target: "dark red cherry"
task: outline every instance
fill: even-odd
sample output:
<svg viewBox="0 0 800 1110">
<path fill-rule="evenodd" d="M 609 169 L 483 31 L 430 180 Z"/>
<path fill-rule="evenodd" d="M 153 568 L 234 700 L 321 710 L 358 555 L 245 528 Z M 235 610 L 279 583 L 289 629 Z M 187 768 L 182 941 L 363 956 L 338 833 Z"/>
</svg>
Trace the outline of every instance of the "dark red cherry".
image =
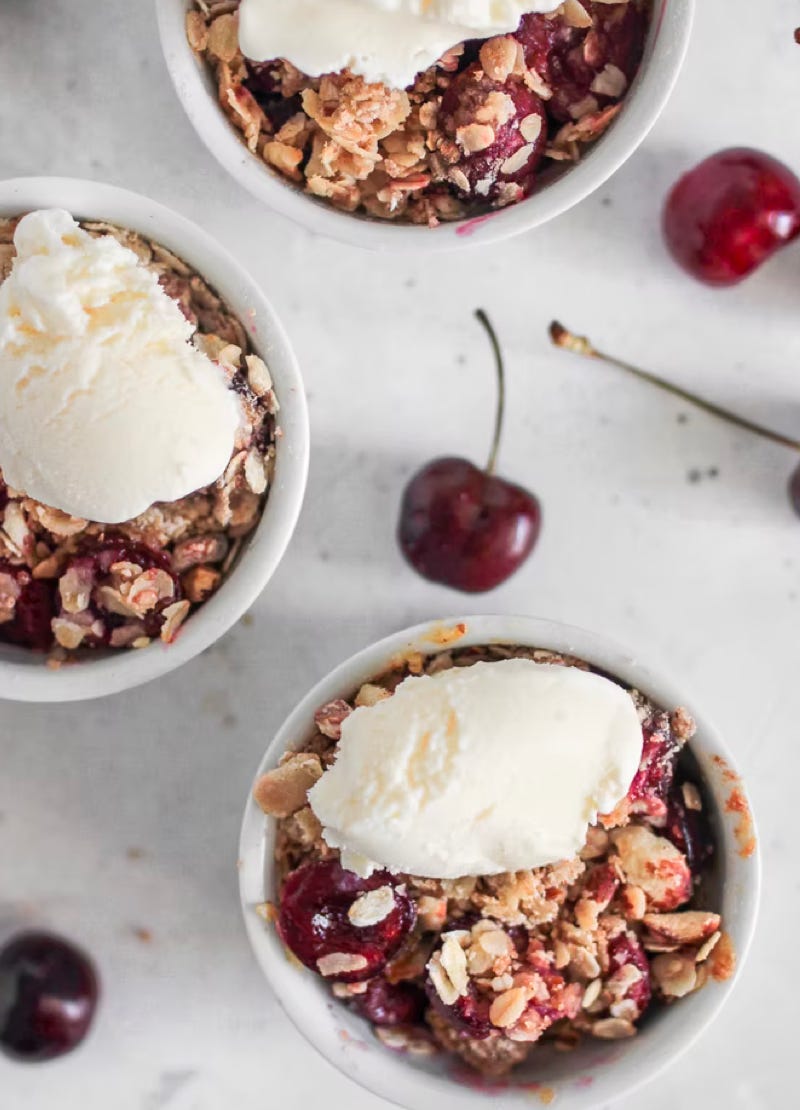
<svg viewBox="0 0 800 1110">
<path fill-rule="evenodd" d="M 668 196 L 663 217 L 663 229 L 666 242 L 675 260 L 688 272 L 702 282 L 715 286 L 733 285 L 747 277 L 774 254 L 800 235 L 800 180 L 787 166 L 768 155 L 752 149 L 738 148 L 723 151 L 711 156 L 679 180 Z"/>
<path fill-rule="evenodd" d="M 413 1025 L 422 1021 L 426 1005 L 425 994 L 419 986 L 409 982 L 389 983 L 385 978 L 377 978 L 370 981 L 365 992 L 353 998 L 353 1008 L 375 1025 L 382 1026 Z"/>
<path fill-rule="evenodd" d="M 608 96 L 609 86 L 598 79 L 608 66 L 620 71 L 626 77 L 620 95 L 627 91 L 636 74 L 643 55 L 650 18 L 644 8 L 634 4 L 612 5 L 582 0 L 594 23 L 588 28 L 571 27 L 562 16 L 554 18 L 535 13 L 523 16 L 515 36 L 522 45 L 527 66 L 536 71 L 553 94 L 547 104 L 548 112 L 562 123 L 574 118 L 572 110 L 588 97 L 593 96 L 601 109 L 619 100 L 619 96 Z"/>
<path fill-rule="evenodd" d="M 459 1032 L 472 1039 L 486 1039 L 492 1033 L 492 1025 L 489 1019 L 490 1001 L 484 997 L 479 997 L 473 984 L 469 984 L 467 994 L 458 998 L 454 1004 L 450 1005 L 444 1003 L 429 978 L 426 982 L 426 993 L 434 1009 L 443 1016 L 448 1023 Z"/>
<path fill-rule="evenodd" d="M 398 543 L 407 560 L 423 577 L 470 593 L 490 590 L 502 583 L 521 566 L 534 548 L 540 531 L 542 514 L 539 502 L 528 490 L 495 475 L 494 470 L 503 423 L 505 384 L 503 360 L 495 332 L 485 313 L 479 309 L 476 316 L 487 331 L 494 351 L 498 381 L 498 403 L 492 448 L 488 465 L 483 471 L 466 459 L 458 457 L 438 458 L 422 467 L 409 481 L 403 494 L 397 531 Z"/>
<path fill-rule="evenodd" d="M 258 98 L 262 96 L 272 98 L 280 96 L 280 64 L 274 60 L 263 62 L 257 62 L 247 59 L 246 64 L 247 75 L 244 82 L 247 88 Z"/>
<path fill-rule="evenodd" d="M 440 130 L 453 141 L 462 156 L 448 171 L 448 180 L 459 194 L 473 200 L 491 202 L 502 206 L 519 200 L 531 192 L 540 160 L 547 142 L 547 119 L 543 101 L 527 87 L 521 77 L 510 74 L 502 81 L 492 79 L 477 62 L 457 75 L 444 93 L 439 114 Z M 488 144 L 480 137 L 482 128 L 492 138 Z M 493 123 L 475 124 L 476 120 L 487 119 Z M 468 141 L 466 137 L 470 132 L 478 137 Z M 499 99 L 502 109 L 495 107 Z"/>
<path fill-rule="evenodd" d="M 634 811 L 644 813 L 653 818 L 663 818 L 666 812 L 666 801 L 672 786 L 677 758 L 680 751 L 680 745 L 672 733 L 668 713 L 657 713 L 643 724 L 643 747 L 639 768 L 629 789 L 627 797 L 633 804 Z"/>
<path fill-rule="evenodd" d="M 63 1055 L 78 1046 L 89 1031 L 98 999 L 98 977 L 87 955 L 67 941 L 46 933 L 30 932 L 17 935 L 0 950 L 0 1045 L 7 1054 L 21 1061 L 42 1062 Z"/>
<path fill-rule="evenodd" d="M 356 982 L 371 978 L 382 970 L 386 962 L 400 947 L 416 922 L 416 908 L 407 894 L 396 885 L 396 879 L 386 871 L 376 872 L 366 880 L 342 868 L 337 860 L 304 864 L 288 876 L 281 892 L 278 931 L 284 943 L 302 963 L 331 981 Z M 348 912 L 360 895 L 388 885 L 393 888 L 394 906 L 387 916 L 373 926 L 359 927 L 351 922 Z M 344 963 L 341 969 L 317 962 L 336 955 L 355 958 Z"/>
<path fill-rule="evenodd" d="M 466 592 L 481 592 L 490 590 L 502 583 L 525 561 L 535 545 L 541 525 L 541 510 L 537 499 L 523 488 L 487 473 L 465 459 L 453 457 L 434 460 L 418 471 L 407 485 L 402 502 L 398 535 L 400 546 L 409 562 L 422 576 Z"/>
<path fill-rule="evenodd" d="M 13 600 L 13 619 L 0 621 L 0 640 L 37 651 L 48 651 L 54 643 L 51 622 L 55 612 L 55 587 L 51 581 L 33 578 L 27 569 L 0 560 L 0 596 L 4 594 L 3 578 L 11 579 L 13 583 L 12 589 L 17 596 Z"/>
<path fill-rule="evenodd" d="M 694 877 L 700 875 L 712 859 L 715 851 L 714 839 L 706 810 L 690 809 L 685 803 L 681 785 L 675 785 L 672 790 L 668 799 L 666 821 L 663 833 L 685 856 L 690 869 Z"/>
</svg>

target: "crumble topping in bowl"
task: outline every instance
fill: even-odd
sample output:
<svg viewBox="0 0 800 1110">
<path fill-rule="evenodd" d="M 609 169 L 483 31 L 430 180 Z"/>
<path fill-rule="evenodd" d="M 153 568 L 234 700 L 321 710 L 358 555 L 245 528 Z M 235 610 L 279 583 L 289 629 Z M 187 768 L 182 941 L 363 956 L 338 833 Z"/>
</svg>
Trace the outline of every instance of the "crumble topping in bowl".
<svg viewBox="0 0 800 1110">
<path fill-rule="evenodd" d="M 0 361 L 4 361 L 2 400 L 3 452 L 15 481 L 52 494 L 47 504 L 14 485 L 0 470 L 0 641 L 48 652 L 54 665 L 87 648 L 144 647 L 156 638 L 170 642 L 189 613 L 215 592 L 261 514 L 274 464 L 277 403 L 266 364 L 252 351 L 245 328 L 199 274 L 165 248 L 133 232 L 100 222 L 75 223 L 65 212 L 0 219 L 0 296 L 5 311 L 0 329 Z M 74 515 L 80 502 L 85 512 L 94 505 L 112 522 Z M 123 517 L 134 502 L 138 515 Z M 175 499 L 156 500 L 167 489 Z M 40 441 L 36 428 L 50 430 Z M 20 269 L 14 264 L 21 243 Z"/>
<path fill-rule="evenodd" d="M 247 58 L 257 62 L 283 57 L 310 76 L 347 69 L 372 83 L 381 83 L 396 89 L 411 85 L 418 73 L 434 65 L 445 52 L 466 40 L 485 39 L 497 34 L 515 31 L 523 14 L 553 11 L 561 5 L 561 0 L 290 0 L 241 0 L 239 40 Z"/>
<path fill-rule="evenodd" d="M 445 50 L 403 88 L 376 80 L 374 66 L 357 52 L 360 42 L 345 50 L 338 38 L 348 24 L 339 7 L 324 21 L 336 29 L 335 42 L 325 42 L 336 62 L 359 66 L 367 76 L 346 67 L 316 76 L 303 73 L 298 65 L 320 64 L 321 52 L 261 60 L 246 57 L 239 42 L 239 0 L 196 0 L 186 19 L 189 45 L 213 69 L 221 107 L 254 155 L 313 195 L 345 211 L 429 225 L 517 202 L 529 194 L 546 166 L 580 159 L 582 148 L 599 137 L 615 118 L 641 63 L 652 7 L 652 0 L 551 0 L 504 5 L 498 17 L 509 33 L 497 34 L 488 13 L 463 29 L 483 28 Z M 255 35 L 251 13 L 245 23 L 248 46 L 266 58 L 272 23 L 266 18 Z M 418 27 L 433 28 L 410 4 L 411 11 L 377 13 L 373 5 L 358 4 L 362 19 L 414 18 Z M 439 3 L 435 11 L 452 14 L 451 31 L 460 25 L 454 15 L 464 8 Z M 281 32 L 275 38 L 276 54 L 288 39 Z M 512 17 L 527 9 L 517 27 Z M 394 51 L 405 40 L 392 37 Z"/>
<path fill-rule="evenodd" d="M 485 1075 L 500 1076 L 524 1060 L 541 1040 L 569 1050 L 587 1035 L 611 1040 L 633 1036 L 645 1014 L 702 987 L 709 975 L 727 978 L 733 957 L 718 914 L 706 907 L 706 879 L 715 847 L 703 789 L 689 750 L 695 725 L 685 710 L 662 711 L 641 695 L 595 673 L 581 660 L 534 649 L 491 646 L 451 650 L 432 656 L 415 655 L 361 687 L 352 700 L 336 699 L 317 710 L 315 731 L 299 752 L 290 752 L 255 784 L 254 797 L 266 814 L 278 818 L 275 854 L 280 884 L 278 906 L 263 909 L 289 950 L 331 985 L 334 995 L 373 1024 L 376 1034 L 387 1046 L 420 1053 L 449 1051 Z M 328 840 L 313 805 L 319 787 L 338 765 L 343 726 L 359 713 L 365 722 L 372 707 L 385 705 L 412 675 L 446 675 L 453 669 L 491 668 L 510 660 L 578 669 L 628 699 L 639 727 L 637 754 L 616 794 L 614 809 L 587 826 L 580 849 L 569 857 L 509 872 L 445 878 L 380 869 L 360 879 Z M 391 782 L 397 771 L 381 744 L 374 778 Z M 510 761 L 506 774 L 529 782 L 533 772 L 523 759 Z M 502 727 L 483 738 L 489 750 L 503 745 Z M 365 804 L 381 795 L 380 781 L 365 784 Z"/>
</svg>

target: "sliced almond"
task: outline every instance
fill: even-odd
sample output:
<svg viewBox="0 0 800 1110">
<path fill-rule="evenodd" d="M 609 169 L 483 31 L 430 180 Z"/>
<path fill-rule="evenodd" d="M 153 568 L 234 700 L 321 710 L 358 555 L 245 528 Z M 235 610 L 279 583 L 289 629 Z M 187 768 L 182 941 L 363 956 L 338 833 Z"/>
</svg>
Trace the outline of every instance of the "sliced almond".
<svg viewBox="0 0 800 1110">
<path fill-rule="evenodd" d="M 366 958 L 360 955 L 345 953 L 332 953 L 319 958 L 316 962 L 318 970 L 323 977 L 330 977 L 362 971 L 368 966 Z"/>
<path fill-rule="evenodd" d="M 264 812 L 270 816 L 281 818 L 289 817 L 306 805 L 307 793 L 322 775 L 323 769 L 318 756 L 312 753 L 293 753 L 287 760 L 271 771 L 261 776 L 255 784 L 253 795 L 256 802 Z"/>
<path fill-rule="evenodd" d="M 719 928 L 721 920 L 719 914 L 703 911 L 688 910 L 681 913 L 647 914 L 643 917 L 643 923 L 655 939 L 664 941 L 669 944 L 686 945 L 699 944 L 711 937 Z"/>
</svg>

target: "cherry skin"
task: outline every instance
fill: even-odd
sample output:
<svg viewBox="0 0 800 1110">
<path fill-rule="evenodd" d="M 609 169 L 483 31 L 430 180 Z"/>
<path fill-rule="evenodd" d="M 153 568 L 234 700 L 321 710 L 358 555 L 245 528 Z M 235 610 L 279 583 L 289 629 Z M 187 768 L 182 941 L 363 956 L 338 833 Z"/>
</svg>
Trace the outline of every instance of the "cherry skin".
<svg viewBox="0 0 800 1110">
<path fill-rule="evenodd" d="M 24 1062 L 42 1062 L 68 1053 L 80 1044 L 90 1028 L 98 999 L 98 981 L 96 973 L 88 957 L 69 942 L 47 933 L 29 932 L 17 935 L 0 950 L 0 1048 L 11 1057 Z"/>
<path fill-rule="evenodd" d="M 740 148 L 722 151 L 708 158 L 679 180 L 668 196 L 663 217 L 663 231 L 668 248 L 679 265 L 700 281 L 712 286 L 730 286 L 742 281 L 776 253 L 800 235 L 800 179 L 781 162 L 759 151 Z"/>
<path fill-rule="evenodd" d="M 56 594 L 52 581 L 33 578 L 26 568 L 13 565 L 0 559 L 0 575 L 6 575 L 13 579 L 19 592 L 14 605 L 14 615 L 11 620 L 0 622 L 0 641 L 43 652 L 48 651 L 53 643 L 51 622 L 55 612 Z"/>
<path fill-rule="evenodd" d="M 525 489 L 486 472 L 464 458 L 448 457 L 434 460 L 419 470 L 407 485 L 402 502 L 398 534 L 399 544 L 409 563 L 424 577 L 466 592 L 485 592 L 499 585 L 518 569 L 534 548 L 541 527 L 541 510 L 538 500 Z"/>
<path fill-rule="evenodd" d="M 333 981 L 356 982 L 371 978 L 381 971 L 389 958 L 397 952 L 415 925 L 416 913 L 414 903 L 388 872 L 376 872 L 366 880 L 341 867 L 337 860 L 307 863 L 290 873 L 283 886 L 277 928 L 282 941 L 304 965 Z M 359 896 L 387 885 L 393 888 L 393 907 L 386 917 L 372 926 L 356 926 L 349 919 L 348 912 Z M 317 962 L 335 954 L 360 958 L 360 965 L 349 970 L 328 972 Z"/>
<path fill-rule="evenodd" d="M 490 1004 L 487 998 L 479 996 L 473 983 L 469 983 L 467 994 L 457 998 L 455 1004 L 449 1005 L 443 1002 L 431 980 L 427 977 L 425 987 L 430 1005 L 456 1030 L 475 1040 L 487 1039 L 493 1030 L 489 1017 Z"/>
<path fill-rule="evenodd" d="M 788 488 L 789 496 L 792 506 L 796 514 L 800 517 L 800 464 L 791 475 Z"/>
<path fill-rule="evenodd" d="M 685 856 L 691 872 L 695 876 L 699 876 L 709 864 L 715 853 L 715 844 L 709 819 L 705 809 L 697 810 L 690 809 L 686 806 L 680 785 L 673 788 L 668 800 L 664 835 Z"/>
<path fill-rule="evenodd" d="M 421 576 L 469 593 L 488 591 L 505 581 L 528 557 L 536 544 L 541 526 L 541 507 L 535 496 L 522 487 L 496 476 L 495 469 L 503 427 L 505 407 L 505 368 L 498 337 L 486 313 L 480 308 L 474 314 L 486 332 L 493 350 L 498 388 L 494 433 L 488 463 L 483 471 L 466 459 L 458 457 L 441 457 L 430 462 L 414 474 L 406 486 L 401 505 L 397 534 L 398 543 L 407 560 Z"/>
<path fill-rule="evenodd" d="M 476 118 L 480 119 L 480 112 L 489 110 L 493 98 L 500 96 L 514 107 L 509 118 L 494 126 L 494 138 L 489 146 L 473 152 L 462 152 L 459 162 L 450 171 L 450 181 L 460 195 L 504 204 L 527 195 L 533 190 L 537 168 L 547 142 L 547 117 L 542 100 L 528 88 L 520 77 L 509 75 L 503 82 L 494 80 L 483 71 L 477 62 L 456 76 L 442 97 L 440 116 L 442 130 L 456 144 L 460 128 Z"/>
<path fill-rule="evenodd" d="M 379 977 L 369 981 L 364 993 L 353 997 L 353 1009 L 377 1026 L 415 1025 L 422 1022 L 426 1004 L 426 998 L 423 990 L 414 983 L 404 982 L 393 984 L 383 978 Z"/>
</svg>

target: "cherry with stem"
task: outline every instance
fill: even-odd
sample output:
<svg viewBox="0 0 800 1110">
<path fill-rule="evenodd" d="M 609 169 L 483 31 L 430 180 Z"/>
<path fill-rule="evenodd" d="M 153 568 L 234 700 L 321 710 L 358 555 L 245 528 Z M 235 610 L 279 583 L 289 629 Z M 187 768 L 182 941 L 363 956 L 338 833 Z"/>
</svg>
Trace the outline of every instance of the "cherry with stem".
<svg viewBox="0 0 800 1110">
<path fill-rule="evenodd" d="M 497 382 L 497 401 L 493 438 L 487 465 L 483 470 L 465 458 L 450 456 L 434 459 L 415 473 L 408 483 L 403 495 L 397 532 L 399 545 L 409 563 L 425 578 L 469 593 L 488 591 L 502 583 L 521 566 L 536 545 L 541 525 L 541 507 L 535 495 L 495 474 L 505 418 L 505 365 L 499 341 L 486 312 L 479 308 L 474 315 L 487 334 L 493 352 Z"/>
<path fill-rule="evenodd" d="M 549 328 L 550 339 L 555 346 L 575 354 L 613 366 L 638 379 L 691 404 L 706 413 L 783 447 L 800 452 L 800 440 L 750 420 L 646 370 L 598 350 L 588 338 L 574 334 L 557 321 L 553 321 Z M 800 516 L 800 464 L 792 474 L 789 484 L 789 496 L 795 510 Z"/>
</svg>

